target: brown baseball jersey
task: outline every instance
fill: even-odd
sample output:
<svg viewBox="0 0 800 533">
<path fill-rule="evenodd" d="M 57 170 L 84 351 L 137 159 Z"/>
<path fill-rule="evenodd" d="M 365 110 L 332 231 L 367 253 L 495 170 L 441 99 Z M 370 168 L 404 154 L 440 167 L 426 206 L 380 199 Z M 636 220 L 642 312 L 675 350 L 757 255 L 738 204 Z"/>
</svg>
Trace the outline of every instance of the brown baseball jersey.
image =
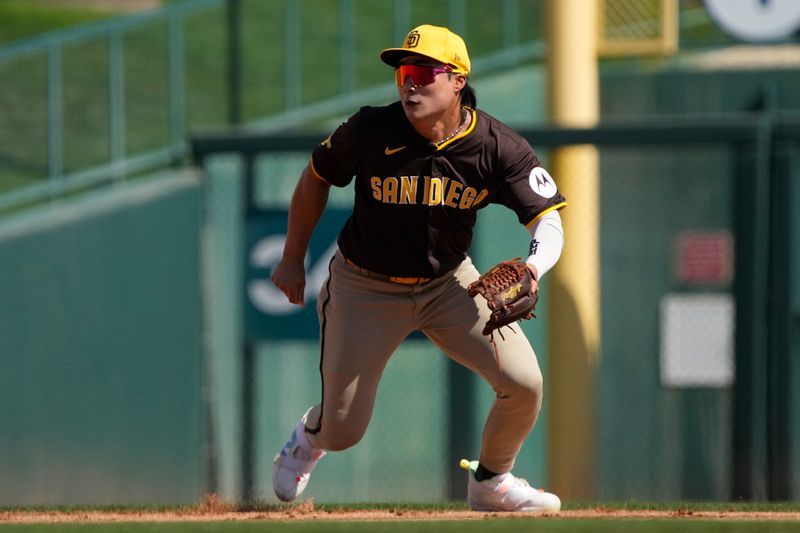
<svg viewBox="0 0 800 533">
<path fill-rule="evenodd" d="M 437 146 L 416 132 L 408 121 L 400 102 L 383 107 L 364 107 L 314 149 L 311 160 L 312 170 L 317 177 L 335 186 L 346 187 L 355 177 L 355 196 L 353 212 L 338 237 L 339 248 L 347 259 L 364 269 L 391 276 L 435 278 L 456 268 L 465 258 L 471 243 L 477 211 L 491 203 L 503 204 L 513 210 L 522 224 L 530 225 L 545 213 L 566 206 L 565 199 L 526 141 L 509 127 L 482 111 L 469 109 L 472 121 L 464 132 Z"/>
</svg>

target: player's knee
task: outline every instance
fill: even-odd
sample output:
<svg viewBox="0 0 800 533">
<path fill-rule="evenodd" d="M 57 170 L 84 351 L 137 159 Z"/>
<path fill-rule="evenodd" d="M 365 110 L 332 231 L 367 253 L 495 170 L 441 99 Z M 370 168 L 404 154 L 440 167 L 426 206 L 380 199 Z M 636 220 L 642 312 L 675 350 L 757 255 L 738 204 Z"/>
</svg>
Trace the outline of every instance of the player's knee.
<svg viewBox="0 0 800 533">
<path fill-rule="evenodd" d="M 514 397 L 519 405 L 535 414 L 538 413 L 541 407 L 543 394 L 543 379 L 540 371 L 531 372 L 513 381 L 508 390 L 509 395 Z"/>
<path fill-rule="evenodd" d="M 543 392 L 544 388 L 543 383 L 543 379 L 541 373 L 538 373 L 537 375 L 529 385 L 528 390 L 530 395 L 531 407 L 533 412 L 538 416 L 538 414 L 541 409 L 543 397 Z"/>
</svg>

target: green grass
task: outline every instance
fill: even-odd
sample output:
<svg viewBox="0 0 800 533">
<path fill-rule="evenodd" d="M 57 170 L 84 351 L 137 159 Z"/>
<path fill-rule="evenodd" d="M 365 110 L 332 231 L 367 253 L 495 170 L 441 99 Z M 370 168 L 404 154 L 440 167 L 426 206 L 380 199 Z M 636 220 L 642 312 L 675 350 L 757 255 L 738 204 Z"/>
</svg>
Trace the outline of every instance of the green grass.
<svg viewBox="0 0 800 533">
<path fill-rule="evenodd" d="M 0 125 L 0 193 L 38 182 L 47 176 L 46 87 L 46 62 L 43 54 L 28 54 L 17 59 L 0 62 L 0 106 L 3 110 Z M 107 162 L 109 152 L 106 86 L 108 77 L 104 66 L 107 56 L 104 44 L 90 41 L 65 47 L 62 52 L 64 170 L 82 169 Z M 64 29 L 113 17 L 123 13 L 121 2 L 107 2 L 103 8 L 51 0 L 0 0 L 0 45 L 46 32 Z"/>
<path fill-rule="evenodd" d="M 31 0 L 0 0 L 0 44 L 36 35 L 45 32 L 100 20 L 114 16 L 121 11 L 113 9 L 114 3 L 109 2 L 107 9 L 97 9 L 84 6 L 67 4 L 55 5 L 54 1 Z"/>
</svg>

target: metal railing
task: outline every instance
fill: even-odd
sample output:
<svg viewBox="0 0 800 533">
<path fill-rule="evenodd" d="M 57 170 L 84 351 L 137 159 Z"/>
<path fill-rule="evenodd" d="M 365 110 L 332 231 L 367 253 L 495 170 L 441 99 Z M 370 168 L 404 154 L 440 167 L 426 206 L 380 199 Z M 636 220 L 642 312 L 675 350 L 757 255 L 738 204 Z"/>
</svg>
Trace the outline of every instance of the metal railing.
<svg viewBox="0 0 800 533">
<path fill-rule="evenodd" d="M 120 179 L 124 176 L 170 164 L 183 156 L 185 149 L 186 121 L 185 110 L 186 88 L 184 71 L 185 57 L 184 17 L 190 12 L 222 6 L 224 0 L 192 0 L 153 11 L 126 16 L 20 41 L 0 49 L 0 66 L 19 64 L 18 69 L 34 69 L 42 57 L 46 67 L 42 92 L 46 97 L 43 127 L 39 131 L 46 145 L 46 163 L 43 169 L 28 171 L 30 183 L 0 196 L 0 209 L 61 196 L 72 191 L 101 183 Z M 168 141 L 156 149 L 134 154 L 127 149 L 127 124 L 125 64 L 126 56 L 125 38 L 132 30 L 166 24 L 166 46 L 163 51 L 167 66 Z M 95 91 L 87 90 L 83 96 L 103 98 L 106 102 L 107 158 L 101 164 L 68 169 L 65 163 L 65 75 L 64 56 L 69 47 L 88 46 L 93 52 L 100 48 L 105 54 L 105 61 L 88 66 L 105 68 L 106 87 Z M 21 101 L 32 106 L 40 105 L 34 98 L 25 98 L 27 87 L 23 84 L 15 85 L 10 77 L 5 77 L 6 91 L 0 91 L 5 107 Z M 0 138 L 0 160 L 23 161 L 28 153 L 8 153 L 8 139 Z M 14 127 L 13 119 L 6 114 L 6 124 L 0 114 L 0 127 Z M 30 140 L 35 142 L 37 135 L 32 135 Z M 79 61 L 78 68 L 87 66 Z M 0 166 L 0 178 L 5 177 Z M 31 168 L 23 163 L 16 166 Z"/>
</svg>

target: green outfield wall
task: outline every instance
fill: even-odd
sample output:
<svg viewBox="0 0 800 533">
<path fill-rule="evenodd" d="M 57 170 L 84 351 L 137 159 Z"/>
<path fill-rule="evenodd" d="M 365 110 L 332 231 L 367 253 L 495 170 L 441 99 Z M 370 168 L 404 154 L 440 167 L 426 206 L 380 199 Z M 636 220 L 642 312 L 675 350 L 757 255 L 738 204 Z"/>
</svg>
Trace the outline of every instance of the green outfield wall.
<svg viewBox="0 0 800 533">
<path fill-rule="evenodd" d="M 200 266 L 201 187 L 188 171 L 133 182 L 0 219 L 0 505 L 175 503 L 195 502 L 204 489 Z"/>
<path fill-rule="evenodd" d="M 797 257 L 799 229 L 797 214 L 800 198 L 797 134 L 788 126 L 777 128 L 755 147 L 751 143 L 715 144 L 688 137 L 680 148 L 664 142 L 643 149 L 617 150 L 602 159 L 602 220 L 603 360 L 599 370 L 598 496 L 629 499 L 797 499 L 800 495 L 800 398 L 798 394 L 800 350 L 800 264 Z M 644 118 L 677 122 L 691 115 L 710 122 L 725 114 L 746 111 L 766 112 L 762 127 L 769 128 L 781 115 L 798 117 L 800 72 L 790 65 L 733 68 L 737 55 L 733 48 L 725 63 L 715 59 L 715 53 L 687 55 L 667 66 L 650 70 L 633 68 L 627 62 L 608 63 L 602 74 L 602 112 L 605 121 Z M 646 355 L 661 353 L 661 300 L 664 294 L 685 296 L 730 295 L 737 301 L 733 325 L 735 364 L 732 384 L 661 387 L 659 359 Z M 682 230 L 725 231 L 734 236 L 735 271 L 728 283 L 685 283 L 676 274 L 679 256 L 676 246 Z M 703 365 L 695 358 L 698 372 Z"/>
</svg>

